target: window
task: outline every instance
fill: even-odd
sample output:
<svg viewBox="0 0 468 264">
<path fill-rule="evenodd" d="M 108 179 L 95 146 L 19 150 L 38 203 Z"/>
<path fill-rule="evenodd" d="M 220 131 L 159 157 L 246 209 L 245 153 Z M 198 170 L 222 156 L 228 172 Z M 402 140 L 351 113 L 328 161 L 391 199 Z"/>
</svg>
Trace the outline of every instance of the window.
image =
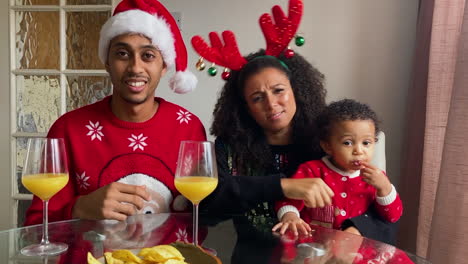
<svg viewBox="0 0 468 264">
<path fill-rule="evenodd" d="M 10 0 L 9 6 L 10 22 L 10 116 L 11 166 L 11 197 L 13 201 L 10 226 L 21 226 L 24 220 L 25 212 L 29 205 L 33 196 L 21 185 L 21 174 L 27 146 L 27 139 L 31 137 L 44 137 L 52 124 L 59 116 L 66 112 L 99 100 L 111 93 L 111 83 L 97 55 L 97 51 L 100 29 L 104 22 L 110 17 L 112 9 L 112 0 Z"/>
</svg>

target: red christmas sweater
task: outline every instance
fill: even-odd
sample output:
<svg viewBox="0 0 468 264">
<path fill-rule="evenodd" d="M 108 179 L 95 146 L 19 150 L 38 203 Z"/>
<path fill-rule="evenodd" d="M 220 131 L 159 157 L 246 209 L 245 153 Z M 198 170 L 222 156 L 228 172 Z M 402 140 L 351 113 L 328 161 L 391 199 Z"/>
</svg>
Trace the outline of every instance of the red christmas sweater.
<svg viewBox="0 0 468 264">
<path fill-rule="evenodd" d="M 390 194 L 384 197 L 377 197 L 375 188 L 363 181 L 359 170 L 352 173 L 347 173 L 336 168 L 329 160 L 327 156 L 319 160 L 309 161 L 300 165 L 297 171 L 292 178 L 322 178 L 325 183 L 332 189 L 335 195 L 332 199 L 332 205 L 321 208 L 305 208 L 303 201 L 290 199 L 276 203 L 279 220 L 287 212 L 293 211 L 299 213 L 302 219 L 311 224 L 315 224 L 340 229 L 342 224 L 346 219 L 358 216 L 366 212 L 369 206 L 374 205 L 377 211 L 382 218 L 390 222 L 395 222 L 401 217 L 403 208 L 402 203 L 398 194 L 393 186 Z"/>
<path fill-rule="evenodd" d="M 181 140 L 207 140 L 203 125 L 196 116 L 179 106 L 156 97 L 159 107 L 156 113 L 150 120 L 140 123 L 128 122 L 118 119 L 111 111 L 110 104 L 111 96 L 98 102 L 67 113 L 60 117 L 49 130 L 48 137 L 55 138 L 64 138 L 67 150 L 70 180 L 66 186 L 49 200 L 49 221 L 55 221 L 71 219 L 73 207 L 78 197 L 89 193 L 112 182 L 118 181 L 129 184 L 146 185 L 152 197 L 152 201 L 146 203 L 141 213 L 149 213 L 168 212 L 172 210 L 183 210 L 188 204 L 174 187 L 174 174 Z M 42 223 L 42 201 L 35 196 L 26 214 L 25 225 L 29 225 Z"/>
</svg>

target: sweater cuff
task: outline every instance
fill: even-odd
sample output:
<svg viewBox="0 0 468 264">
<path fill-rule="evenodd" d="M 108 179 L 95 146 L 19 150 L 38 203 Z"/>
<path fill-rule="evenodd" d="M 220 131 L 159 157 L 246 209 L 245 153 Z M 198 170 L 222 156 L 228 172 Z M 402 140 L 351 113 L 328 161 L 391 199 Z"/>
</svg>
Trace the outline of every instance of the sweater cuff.
<svg viewBox="0 0 468 264">
<path fill-rule="evenodd" d="M 263 198 L 265 199 L 263 200 L 270 201 L 276 201 L 281 200 L 285 198 L 283 192 L 281 185 L 281 178 L 282 180 L 281 174 L 276 174 L 271 177 L 263 177 L 261 185 L 262 183 L 265 192 L 264 193 L 268 196 Z"/>
<path fill-rule="evenodd" d="M 300 214 L 298 210 L 295 206 L 290 205 L 286 205 L 282 207 L 278 210 L 277 217 L 278 215 L 278 219 L 280 222 L 285 213 L 291 212 L 295 213 L 299 218 L 300 216 Z"/>
<path fill-rule="evenodd" d="M 376 199 L 377 203 L 380 205 L 385 206 L 390 204 L 394 202 L 397 196 L 397 193 L 395 188 L 393 184 L 390 186 L 392 187 L 391 191 L 387 196 L 381 197 L 377 196 Z"/>
</svg>

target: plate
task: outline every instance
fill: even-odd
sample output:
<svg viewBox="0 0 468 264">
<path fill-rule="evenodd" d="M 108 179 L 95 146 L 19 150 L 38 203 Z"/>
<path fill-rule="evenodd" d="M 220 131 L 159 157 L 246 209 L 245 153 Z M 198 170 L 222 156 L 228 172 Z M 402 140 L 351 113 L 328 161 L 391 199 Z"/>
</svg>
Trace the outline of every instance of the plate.
<svg viewBox="0 0 468 264">
<path fill-rule="evenodd" d="M 181 242 L 175 242 L 170 244 L 178 249 L 184 257 L 186 262 L 192 264 L 222 264 L 219 258 L 206 251 L 199 247 L 197 247 L 192 244 L 185 243 Z M 141 249 L 127 249 L 136 255 L 138 254 Z M 100 263 L 105 263 L 104 255 L 97 259 Z"/>
</svg>

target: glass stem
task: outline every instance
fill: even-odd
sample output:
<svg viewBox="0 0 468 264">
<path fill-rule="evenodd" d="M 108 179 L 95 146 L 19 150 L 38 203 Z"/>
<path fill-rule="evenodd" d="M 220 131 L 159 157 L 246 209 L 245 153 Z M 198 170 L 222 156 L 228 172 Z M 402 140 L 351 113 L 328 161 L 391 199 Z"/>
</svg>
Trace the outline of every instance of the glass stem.
<svg viewBox="0 0 468 264">
<path fill-rule="evenodd" d="M 43 245 L 47 245 L 49 244 L 48 231 L 48 200 L 44 200 L 46 201 L 43 201 L 43 234 L 42 239 L 40 244 Z"/>
<path fill-rule="evenodd" d="M 198 208 L 199 204 L 197 203 L 195 204 L 193 204 L 193 215 L 194 213 L 193 220 L 193 244 L 196 246 L 198 246 Z"/>
</svg>

